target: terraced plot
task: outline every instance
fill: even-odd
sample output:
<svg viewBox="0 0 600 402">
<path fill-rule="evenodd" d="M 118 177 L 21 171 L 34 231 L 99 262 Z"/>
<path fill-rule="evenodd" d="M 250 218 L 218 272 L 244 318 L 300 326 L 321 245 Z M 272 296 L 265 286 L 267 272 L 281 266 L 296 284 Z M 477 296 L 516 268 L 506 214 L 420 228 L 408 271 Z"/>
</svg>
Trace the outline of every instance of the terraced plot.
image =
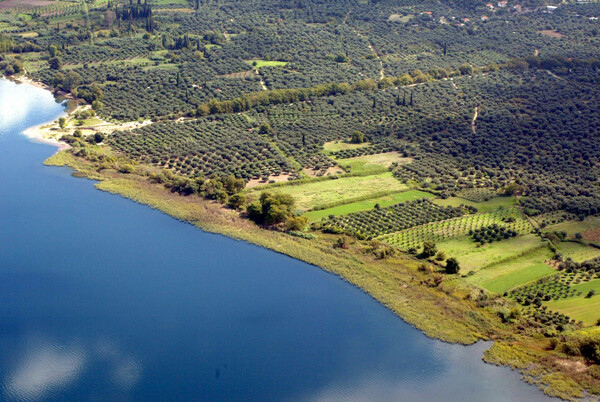
<svg viewBox="0 0 600 402">
<path fill-rule="evenodd" d="M 331 215 L 337 216 L 344 215 L 355 212 L 366 211 L 374 208 L 378 203 L 381 208 L 384 208 L 402 202 L 425 198 L 434 198 L 433 194 L 417 190 L 408 190 L 410 191 L 401 192 L 384 196 L 362 201 L 360 201 L 326 209 L 308 212 L 304 215 L 308 218 L 309 222 L 314 222 L 330 216 Z"/>
<path fill-rule="evenodd" d="M 492 292 L 500 294 L 513 288 L 538 279 L 542 277 L 556 273 L 554 269 L 543 262 L 551 259 L 554 253 L 548 248 L 544 247 L 533 251 L 523 256 L 498 264 L 486 269 L 481 269 L 474 274 L 467 277 L 467 281 L 482 287 Z"/>
<path fill-rule="evenodd" d="M 600 256 L 600 249 L 573 242 L 562 242 L 557 245 L 559 250 L 565 258 L 570 257 L 576 262 L 581 262 L 595 258 Z"/>
<path fill-rule="evenodd" d="M 372 193 L 375 197 L 383 192 L 393 193 L 407 190 L 408 186 L 399 182 L 390 172 L 380 174 L 362 177 L 347 177 L 315 182 L 299 185 L 291 185 L 276 188 L 272 191 L 292 195 L 296 201 L 297 207 L 304 211 L 308 211 L 317 207 L 331 203 L 354 202 L 361 198 L 367 197 Z"/>
<path fill-rule="evenodd" d="M 393 163 L 403 164 L 411 162 L 412 158 L 404 158 L 397 152 L 386 152 L 384 153 L 375 154 L 337 160 L 339 166 L 353 173 L 362 172 L 360 173 L 369 172 L 385 171 Z"/>
<path fill-rule="evenodd" d="M 465 198 L 457 197 L 452 197 L 445 199 L 438 199 L 434 201 L 436 204 L 444 206 L 453 206 L 466 205 L 476 207 L 479 213 L 489 212 L 493 211 L 499 208 L 507 207 L 514 207 L 516 204 L 516 199 L 512 197 L 499 197 L 493 198 L 487 201 L 479 202 L 472 201 Z"/>
<path fill-rule="evenodd" d="M 485 213 L 480 213 L 443 221 L 430 223 L 380 237 L 380 240 L 404 250 L 421 247 L 424 241 L 442 242 L 460 236 L 466 236 L 470 231 L 493 224 L 501 225 L 514 230 L 521 234 L 529 233 L 532 229 L 531 225 L 527 221 L 517 207 L 505 208 Z M 476 244 L 470 239 L 468 239 L 469 244 Z M 505 222 L 505 220 L 514 220 L 511 222 Z"/>
<path fill-rule="evenodd" d="M 479 246 L 466 236 L 459 237 L 443 242 L 438 243 L 438 249 L 442 250 L 449 256 L 453 256 L 459 261 L 462 273 L 467 274 L 471 271 L 477 271 L 483 269 L 491 269 L 492 266 L 496 267 L 538 249 L 547 249 L 547 243 L 542 242 L 537 235 L 529 234 L 481 246 Z"/>
<path fill-rule="evenodd" d="M 591 325 L 595 325 L 600 318 L 600 280 L 596 280 L 585 283 L 573 287 L 577 290 L 577 294 L 582 293 L 581 295 L 555 301 L 551 301 L 544 303 L 549 309 L 563 313 L 576 320 L 581 321 L 587 326 Z M 596 291 L 596 295 L 589 298 L 585 297 L 591 288 Z"/>
</svg>

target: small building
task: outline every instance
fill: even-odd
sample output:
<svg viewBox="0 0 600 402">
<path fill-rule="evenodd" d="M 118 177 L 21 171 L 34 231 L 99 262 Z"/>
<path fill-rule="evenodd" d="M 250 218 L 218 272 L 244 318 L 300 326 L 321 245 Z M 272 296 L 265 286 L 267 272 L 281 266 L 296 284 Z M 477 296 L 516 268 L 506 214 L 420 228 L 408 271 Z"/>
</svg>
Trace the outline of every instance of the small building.
<svg viewBox="0 0 600 402">
<path fill-rule="evenodd" d="M 486 20 L 487 22 L 488 18 L 487 16 L 483 16 L 482 15 L 481 20 L 485 22 Z"/>
<path fill-rule="evenodd" d="M 516 4 L 514 7 L 514 10 L 519 13 L 522 11 L 522 6 L 520 4 Z"/>
<path fill-rule="evenodd" d="M 489 3 L 487 5 L 486 3 L 486 8 L 489 10 L 493 10 L 494 8 L 493 4 Z"/>
<path fill-rule="evenodd" d="M 470 19 L 468 18 L 463 18 L 463 22 L 466 23 L 470 21 Z"/>
<path fill-rule="evenodd" d="M 546 8 L 547 12 L 551 13 L 555 11 L 558 7 L 556 6 L 546 6 Z"/>
<path fill-rule="evenodd" d="M 497 6 L 500 8 L 506 8 L 508 6 L 508 2 L 503 0 L 504 1 L 498 1 Z"/>
</svg>

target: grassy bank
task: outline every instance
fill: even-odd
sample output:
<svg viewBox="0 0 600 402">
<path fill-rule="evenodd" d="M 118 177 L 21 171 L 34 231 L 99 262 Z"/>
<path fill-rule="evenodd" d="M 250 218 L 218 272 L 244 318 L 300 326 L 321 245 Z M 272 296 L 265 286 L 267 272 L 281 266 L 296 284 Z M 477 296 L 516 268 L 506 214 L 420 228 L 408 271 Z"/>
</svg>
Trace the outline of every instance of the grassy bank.
<svg viewBox="0 0 600 402">
<path fill-rule="evenodd" d="M 333 248 L 336 236 L 319 235 L 317 239 L 309 240 L 291 236 L 281 232 L 264 230 L 230 210 L 215 202 L 202 199 L 196 196 L 185 197 L 171 192 L 159 184 L 151 184 L 146 177 L 130 174 L 122 174 L 109 169 L 98 172 L 92 164 L 67 152 L 61 152 L 47 160 L 45 164 L 59 166 L 70 166 L 87 177 L 99 180 L 95 187 L 101 190 L 120 195 L 159 210 L 180 220 L 191 223 L 203 230 L 221 234 L 271 249 L 320 267 L 339 276 L 350 283 L 362 289 L 396 313 L 406 321 L 420 329 L 429 336 L 456 343 L 469 344 L 492 336 L 494 328 L 500 322 L 491 313 L 477 308 L 473 303 L 464 299 L 468 294 L 450 281 L 435 288 L 422 286 L 423 275 L 417 269 L 417 261 L 404 255 L 380 261 L 363 250 L 363 245 L 358 242 L 351 243 L 349 250 Z"/>
<path fill-rule="evenodd" d="M 358 287 L 428 336 L 455 343 L 467 344 L 486 339 L 500 340 L 486 353 L 485 359 L 491 363 L 507 365 L 520 370 L 530 382 L 535 383 L 548 394 L 568 399 L 583 396 L 583 385 L 590 377 L 580 373 L 574 374 L 572 367 L 581 361 L 548 351 L 548 339 L 531 336 L 516 329 L 514 323 L 503 323 L 499 313 L 515 306 L 509 301 L 483 292 L 452 276 L 444 276 L 431 271 L 419 269 L 420 261 L 411 256 L 400 254 L 384 259 L 376 259 L 370 244 L 350 239 L 348 249 L 334 248 L 338 235 L 318 234 L 316 238 L 310 240 L 260 228 L 234 211 L 214 202 L 195 196 L 182 196 L 168 190 L 161 184 L 151 183 L 144 174 L 124 174 L 112 169 L 100 169 L 98 165 L 64 151 L 53 156 L 46 161 L 46 165 L 69 166 L 76 170 L 78 175 L 98 180 L 96 187 L 101 190 L 120 195 L 156 209 L 208 232 L 218 233 L 264 247 L 320 267 L 342 278 L 349 283 Z M 134 170 L 144 173 L 142 168 Z"/>
</svg>

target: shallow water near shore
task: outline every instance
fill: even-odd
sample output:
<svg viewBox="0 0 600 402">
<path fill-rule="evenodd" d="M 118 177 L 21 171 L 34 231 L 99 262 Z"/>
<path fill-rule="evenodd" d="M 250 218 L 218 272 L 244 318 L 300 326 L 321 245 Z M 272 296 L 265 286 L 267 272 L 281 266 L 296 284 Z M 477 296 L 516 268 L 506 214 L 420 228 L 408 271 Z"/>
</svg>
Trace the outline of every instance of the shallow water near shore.
<svg viewBox="0 0 600 402">
<path fill-rule="evenodd" d="M 36 143 L 20 134 L 25 128 L 58 118 L 64 108 L 45 90 L 0 79 L 0 357 L 0 400 L 360 400 L 531 401 L 548 399 L 538 389 L 521 381 L 518 372 L 486 364 L 480 359 L 489 342 L 466 347 L 431 340 L 358 289 L 316 267 L 247 243 L 204 232 L 152 209 L 95 189 L 91 180 L 74 178 L 68 168 L 45 167 L 42 163 L 56 148 Z"/>
</svg>

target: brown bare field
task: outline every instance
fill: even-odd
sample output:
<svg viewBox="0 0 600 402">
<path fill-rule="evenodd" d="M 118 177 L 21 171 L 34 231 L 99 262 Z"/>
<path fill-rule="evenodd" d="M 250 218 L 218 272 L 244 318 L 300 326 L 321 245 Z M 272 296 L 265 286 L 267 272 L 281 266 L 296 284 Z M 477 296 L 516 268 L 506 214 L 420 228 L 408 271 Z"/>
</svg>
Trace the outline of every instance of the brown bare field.
<svg viewBox="0 0 600 402">
<path fill-rule="evenodd" d="M 596 229 L 590 230 L 583 233 L 582 232 L 583 237 L 586 241 L 591 242 L 595 244 L 600 244 L 600 227 Z"/>
<path fill-rule="evenodd" d="M 344 173 L 343 169 L 337 166 L 333 166 L 335 167 L 330 167 L 324 172 L 324 176 L 337 174 Z M 310 177 L 318 177 L 321 172 L 321 170 L 308 169 L 304 169 L 303 172 L 304 173 Z"/>
<path fill-rule="evenodd" d="M 247 70 L 249 71 L 245 71 L 227 74 L 217 76 L 217 77 L 222 78 L 226 78 L 243 79 L 254 76 L 257 74 L 252 70 Z"/>
<path fill-rule="evenodd" d="M 556 38 L 562 38 L 563 36 L 564 35 L 560 33 L 553 30 L 541 30 L 543 31 L 539 31 L 542 35 L 551 37 Z"/>
<path fill-rule="evenodd" d="M 275 182 L 287 182 L 290 175 L 284 174 L 282 174 L 278 176 L 269 176 L 269 177 L 266 181 L 261 179 L 255 179 L 249 180 L 247 184 L 246 183 L 246 188 L 250 188 L 257 187 L 257 186 L 269 184 L 271 180 Z"/>
<path fill-rule="evenodd" d="M 0 10 L 16 7 L 28 7 L 30 8 L 44 6 L 54 4 L 56 4 L 56 2 L 48 0 L 5 0 L 0 2 Z"/>
</svg>

